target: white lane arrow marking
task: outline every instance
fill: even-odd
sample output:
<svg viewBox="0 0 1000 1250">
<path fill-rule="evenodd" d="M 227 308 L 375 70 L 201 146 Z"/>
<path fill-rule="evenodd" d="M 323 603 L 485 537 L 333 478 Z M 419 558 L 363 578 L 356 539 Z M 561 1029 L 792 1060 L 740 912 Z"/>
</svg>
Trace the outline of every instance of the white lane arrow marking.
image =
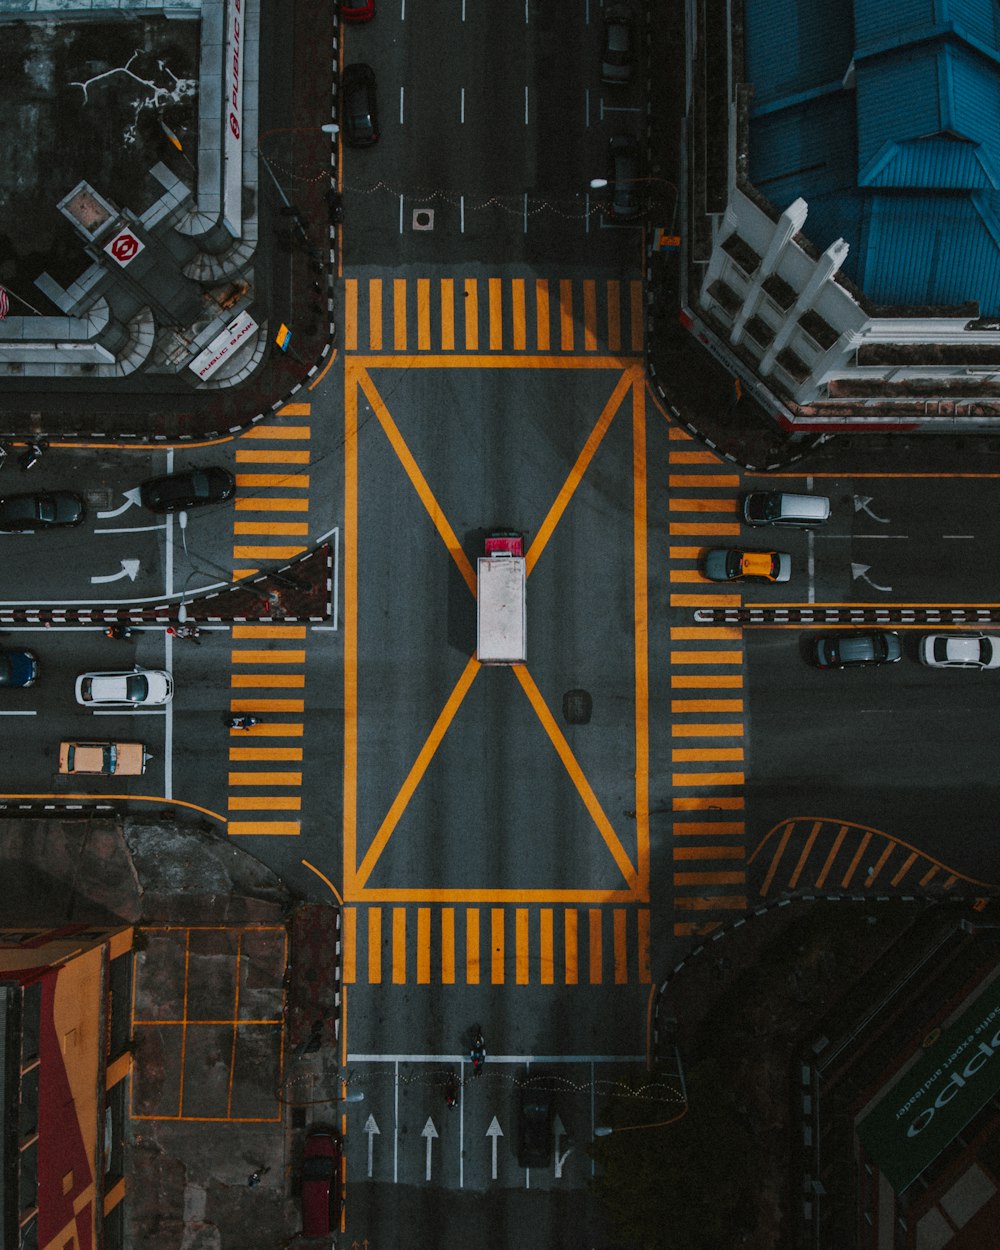
<svg viewBox="0 0 1000 1250">
<path fill-rule="evenodd" d="M 380 1131 L 376 1123 L 372 1114 L 369 1115 L 363 1127 L 363 1132 L 368 1136 L 367 1165 L 367 1175 L 370 1180 L 373 1173 L 373 1144 L 375 1135 L 380 1135 Z"/>
<path fill-rule="evenodd" d="M 134 582 L 140 567 L 140 561 L 136 559 L 122 559 L 121 564 L 121 571 L 115 574 L 91 577 L 91 583 L 111 583 L 126 577 Z"/>
<path fill-rule="evenodd" d="M 573 1149 L 572 1144 L 568 1145 L 564 1153 L 559 1154 L 559 1144 L 565 1135 L 565 1128 L 560 1118 L 556 1113 L 553 1124 L 554 1142 L 554 1179 L 561 1179 L 563 1164 Z"/>
<path fill-rule="evenodd" d="M 851 567 L 853 580 L 862 580 L 866 582 L 873 588 L 882 592 L 891 593 L 892 587 L 879 585 L 866 575 L 871 566 L 862 564 L 856 564 L 852 563 Z"/>
<path fill-rule="evenodd" d="M 120 515 L 132 506 L 140 504 L 140 492 L 138 487 L 124 492 L 125 502 L 121 506 L 116 509 L 107 511 L 99 511 L 96 515 L 98 519 L 108 519 Z"/>
<path fill-rule="evenodd" d="M 438 1138 L 438 1133 L 431 1117 L 429 1116 L 422 1131 L 422 1135 L 426 1140 L 425 1173 L 425 1180 L 430 1181 L 432 1174 L 432 1144 L 433 1140 Z"/>
<path fill-rule="evenodd" d="M 874 513 L 868 506 L 872 501 L 872 497 L 854 495 L 854 506 L 855 512 L 864 511 L 875 521 L 879 523 L 889 524 L 889 518 L 883 518 Z"/>
<path fill-rule="evenodd" d="M 492 1180 L 497 1180 L 497 1171 L 498 1149 L 497 1151 L 498 1138 L 504 1135 L 500 1127 L 496 1116 L 494 1116 L 488 1129 L 486 1135 L 492 1139 Z"/>
</svg>

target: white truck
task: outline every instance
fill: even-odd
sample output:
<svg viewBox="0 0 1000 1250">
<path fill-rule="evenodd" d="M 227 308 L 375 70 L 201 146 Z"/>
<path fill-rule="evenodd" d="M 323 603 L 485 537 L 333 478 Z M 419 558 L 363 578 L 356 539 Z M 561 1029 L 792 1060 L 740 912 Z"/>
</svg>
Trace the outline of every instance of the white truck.
<svg viewBox="0 0 1000 1250">
<path fill-rule="evenodd" d="M 485 555 L 478 558 L 477 623 L 477 657 L 480 663 L 490 665 L 512 665 L 526 662 L 526 568 L 523 550 L 523 534 L 510 532 L 496 532 L 485 539 Z"/>
</svg>

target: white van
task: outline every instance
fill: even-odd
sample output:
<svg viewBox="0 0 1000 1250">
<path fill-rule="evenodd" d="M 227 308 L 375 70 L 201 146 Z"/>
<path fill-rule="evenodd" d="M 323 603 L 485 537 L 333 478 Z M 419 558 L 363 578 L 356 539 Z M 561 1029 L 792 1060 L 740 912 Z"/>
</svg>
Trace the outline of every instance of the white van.
<svg viewBox="0 0 1000 1250">
<path fill-rule="evenodd" d="M 831 508 L 829 497 L 814 495 L 804 495 L 773 491 L 752 492 L 744 497 L 742 511 L 743 521 L 751 527 L 772 526 L 807 529 L 822 525 L 829 519 Z"/>
</svg>

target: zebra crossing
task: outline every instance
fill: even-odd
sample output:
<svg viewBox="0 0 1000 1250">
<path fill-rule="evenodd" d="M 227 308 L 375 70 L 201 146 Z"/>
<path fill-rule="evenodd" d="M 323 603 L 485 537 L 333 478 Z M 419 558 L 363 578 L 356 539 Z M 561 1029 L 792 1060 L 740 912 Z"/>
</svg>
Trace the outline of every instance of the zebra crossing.
<svg viewBox="0 0 1000 1250">
<path fill-rule="evenodd" d="M 343 978 L 344 984 L 491 985 L 621 985 L 650 983 L 650 912 L 644 907 L 451 906 L 438 904 L 402 906 L 345 906 L 343 915 L 344 949 Z"/>
<path fill-rule="evenodd" d="M 673 828 L 674 935 L 693 936 L 710 931 L 734 913 L 747 908 L 747 866 L 745 845 L 744 650 L 741 630 L 734 626 L 680 626 L 670 628 L 671 747 Z M 672 609 L 740 607 L 742 597 L 705 580 L 697 568 L 703 548 L 741 533 L 737 516 L 739 475 L 679 427 L 671 426 L 669 455 L 669 561 L 670 605 Z"/>
<path fill-rule="evenodd" d="M 344 289 L 344 350 L 361 353 L 449 353 L 600 354 L 640 354 L 644 343 L 644 310 L 641 280 L 449 277 L 384 279 L 345 278 Z"/>
<path fill-rule="evenodd" d="M 296 836 L 300 833 L 303 777 L 303 747 L 306 681 L 306 626 L 274 623 L 233 625 L 230 661 L 230 712 L 260 714 L 261 723 L 248 730 L 230 730 L 227 782 L 228 832 L 232 835 Z M 232 556 L 234 581 L 256 574 L 259 562 L 289 561 L 309 548 L 309 423 L 254 426 L 243 435 L 236 450 L 237 478 Z M 309 403 L 287 404 L 278 415 L 287 418 L 309 417 Z"/>
</svg>

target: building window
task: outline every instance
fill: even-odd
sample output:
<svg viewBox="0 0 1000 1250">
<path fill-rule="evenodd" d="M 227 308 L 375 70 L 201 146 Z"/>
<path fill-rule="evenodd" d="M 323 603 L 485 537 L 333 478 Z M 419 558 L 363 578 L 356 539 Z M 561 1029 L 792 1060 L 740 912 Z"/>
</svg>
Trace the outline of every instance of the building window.
<svg viewBox="0 0 1000 1250">
<path fill-rule="evenodd" d="M 22 1039 L 21 1066 L 26 1067 L 39 1058 L 42 987 L 38 981 L 24 987 L 22 998 Z"/>
<path fill-rule="evenodd" d="M 35 1135 L 38 1131 L 39 1065 L 36 1065 L 21 1075 L 18 1114 L 19 1141 L 23 1142 Z"/>
<path fill-rule="evenodd" d="M 37 1140 L 19 1153 L 19 1208 L 22 1218 L 37 1207 L 37 1149 L 38 1145 Z"/>
<path fill-rule="evenodd" d="M 110 1189 L 117 1180 L 124 1175 L 124 1142 L 126 1118 L 126 1078 L 120 1081 L 108 1091 L 105 1119 L 104 1159 L 105 1181 L 105 1189 Z"/>
<path fill-rule="evenodd" d="M 130 1042 L 132 979 L 132 953 L 128 952 L 110 961 L 109 970 L 110 1005 L 109 1048 L 109 1058 L 114 1060 L 126 1051 Z"/>
</svg>

